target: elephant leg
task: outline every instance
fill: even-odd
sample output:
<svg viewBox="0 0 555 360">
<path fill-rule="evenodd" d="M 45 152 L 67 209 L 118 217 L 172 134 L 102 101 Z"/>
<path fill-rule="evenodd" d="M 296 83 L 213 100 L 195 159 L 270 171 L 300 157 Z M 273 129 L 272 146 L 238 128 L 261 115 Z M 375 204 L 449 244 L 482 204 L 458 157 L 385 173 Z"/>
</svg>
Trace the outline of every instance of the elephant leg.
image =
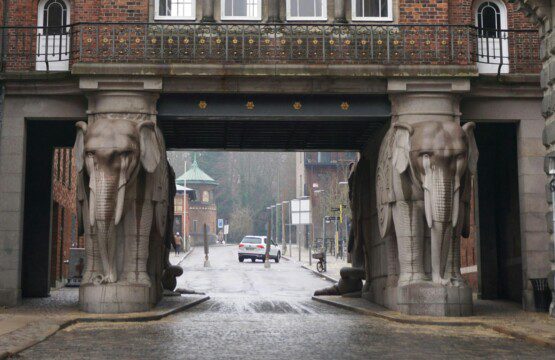
<svg viewBox="0 0 555 360">
<path fill-rule="evenodd" d="M 427 280 L 424 272 L 423 259 L 424 216 L 423 215 L 423 201 L 397 201 L 393 207 L 393 217 L 395 228 L 399 258 L 399 276 L 398 285 L 402 286 L 421 281 Z"/>
<path fill-rule="evenodd" d="M 386 242 L 387 262 L 387 282 L 388 286 L 395 286 L 398 281 L 399 271 L 398 267 L 399 261 L 397 240 L 394 234 L 392 234 L 387 236 Z"/>
<path fill-rule="evenodd" d="M 445 273 L 445 278 L 450 281 L 453 285 L 457 286 L 461 286 L 465 283 L 460 270 L 460 250 L 461 242 L 460 235 L 455 233 L 452 239 L 447 260 L 446 268 Z"/>
<path fill-rule="evenodd" d="M 133 203 L 124 218 L 125 244 L 123 270 L 123 279 L 132 284 L 139 284 L 147 286 L 151 286 L 151 280 L 147 271 L 147 265 L 149 253 L 149 245 L 150 235 L 153 217 L 153 208 L 150 201 L 146 201 L 142 204 Z"/>
<path fill-rule="evenodd" d="M 85 233 L 84 237 L 85 239 L 85 264 L 83 272 L 81 284 L 85 284 L 92 283 L 93 279 L 98 273 L 99 270 L 98 265 L 98 256 L 99 258 L 98 250 L 94 243 L 91 233 Z"/>
</svg>

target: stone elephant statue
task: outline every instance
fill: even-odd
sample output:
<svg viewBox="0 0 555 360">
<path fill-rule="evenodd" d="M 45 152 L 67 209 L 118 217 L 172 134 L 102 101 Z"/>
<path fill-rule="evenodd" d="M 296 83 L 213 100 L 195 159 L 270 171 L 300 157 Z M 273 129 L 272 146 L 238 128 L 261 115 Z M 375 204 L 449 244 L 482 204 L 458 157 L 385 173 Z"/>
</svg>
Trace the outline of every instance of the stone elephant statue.
<svg viewBox="0 0 555 360">
<path fill-rule="evenodd" d="M 180 276 L 182 269 L 170 266 L 168 258 L 170 244 L 172 240 L 173 212 L 173 197 L 175 193 L 175 176 L 166 159 L 166 150 L 162 133 L 153 121 L 141 118 L 128 118 L 119 114 L 98 116 L 88 123 L 77 122 L 77 133 L 74 151 L 78 176 L 78 200 L 79 220 L 83 225 L 85 240 L 86 262 L 81 286 L 120 285 L 149 288 L 145 293 L 151 306 L 162 298 L 162 280 L 165 272 Z"/>
<path fill-rule="evenodd" d="M 441 285 L 463 286 L 464 282 L 460 272 L 460 235 L 468 237 L 470 218 L 470 203 L 472 179 L 477 169 L 478 152 L 473 132 L 475 126 L 472 122 L 461 126 L 456 122 L 425 121 L 412 124 L 395 122 L 387 133 L 381 145 L 376 176 L 376 190 L 379 231 L 382 238 L 394 234 L 390 238 L 398 242 L 391 247 L 398 250 L 399 274 L 397 286 L 403 286 L 426 281 Z"/>
</svg>

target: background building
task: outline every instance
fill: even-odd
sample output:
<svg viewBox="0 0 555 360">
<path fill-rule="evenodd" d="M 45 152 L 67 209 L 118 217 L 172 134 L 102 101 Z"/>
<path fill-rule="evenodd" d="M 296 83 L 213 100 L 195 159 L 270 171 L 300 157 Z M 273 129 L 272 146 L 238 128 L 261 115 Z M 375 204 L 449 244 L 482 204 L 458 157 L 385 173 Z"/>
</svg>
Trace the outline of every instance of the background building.
<svg viewBox="0 0 555 360">
<path fill-rule="evenodd" d="M 218 183 L 200 168 L 195 155 L 193 162 L 189 169 L 182 175 L 176 179 L 176 184 L 183 186 L 185 185 L 195 191 L 195 197 L 188 204 L 189 219 L 188 232 L 193 245 L 202 245 L 204 240 L 203 235 L 204 224 L 207 224 L 207 229 L 209 242 L 215 242 L 217 239 L 217 208 L 214 196 L 214 190 Z"/>
</svg>

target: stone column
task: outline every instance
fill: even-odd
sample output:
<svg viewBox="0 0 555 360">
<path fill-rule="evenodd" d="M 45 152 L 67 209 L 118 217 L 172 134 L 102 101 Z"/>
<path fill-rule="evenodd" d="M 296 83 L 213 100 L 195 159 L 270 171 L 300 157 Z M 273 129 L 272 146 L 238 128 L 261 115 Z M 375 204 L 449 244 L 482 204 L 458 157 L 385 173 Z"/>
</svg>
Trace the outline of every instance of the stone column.
<svg viewBox="0 0 555 360">
<path fill-rule="evenodd" d="M 281 0 L 270 0 L 268 3 L 268 22 L 271 23 L 277 22 L 281 22 L 280 11 Z"/>
<path fill-rule="evenodd" d="M 202 14 L 203 14 L 202 18 L 202 22 L 214 22 L 214 0 L 202 0 Z"/>
<path fill-rule="evenodd" d="M 388 91 L 392 105 L 392 122 L 399 121 L 411 124 L 423 121 L 460 121 L 460 115 L 459 104 L 460 98 L 459 94 L 470 91 L 470 82 L 466 79 L 440 80 L 420 79 L 401 79 L 403 80 L 390 79 L 388 83 Z"/>
<path fill-rule="evenodd" d="M 470 210 L 461 204 L 452 204 L 450 199 L 455 199 L 455 187 L 443 187 L 439 184 L 451 184 L 452 177 L 444 176 L 440 168 L 442 163 L 429 156 L 427 173 L 413 165 L 413 152 L 430 151 L 441 155 L 443 149 L 450 150 L 451 144 L 437 141 L 431 133 L 435 132 L 439 135 L 451 134 L 453 141 L 460 144 L 466 138 L 465 129 L 460 127 L 460 94 L 470 90 L 470 81 L 466 79 L 389 79 L 388 86 L 392 108 L 392 125 L 402 123 L 401 127 L 390 130 L 385 136 L 377 164 L 377 204 L 379 216 L 378 221 L 382 238 L 387 241 L 390 228 L 396 233 L 396 248 L 393 243 L 388 250 L 398 249 L 399 277 L 396 283 L 388 283 L 383 296 L 389 299 L 389 306 L 407 314 L 437 316 L 467 316 L 472 314 L 472 289 L 464 284 L 462 277 L 455 279 L 460 247 L 455 243 L 452 248 L 448 248 L 449 258 L 442 252 L 445 246 L 450 246 L 450 239 L 459 237 L 453 228 L 451 220 L 455 206 L 462 212 Z M 440 260 L 444 258 L 450 270 L 443 274 Z M 413 190 L 411 197 L 404 194 L 404 188 Z M 468 148 L 469 158 L 474 159 L 475 152 Z M 388 277 L 392 279 L 391 272 L 395 268 L 388 266 Z M 459 193 L 461 201 L 466 201 L 465 193 Z M 395 259 L 394 253 L 386 258 Z M 458 221 L 463 221 L 459 215 Z M 461 182 L 466 178 L 460 177 Z"/>
<path fill-rule="evenodd" d="M 544 98 L 542 104 L 542 114 L 547 121 L 543 133 L 543 144 L 547 149 L 544 170 L 550 177 L 546 186 L 546 193 L 547 201 L 552 209 L 549 181 L 555 178 L 553 171 L 555 167 L 555 73 L 554 69 L 555 63 L 555 36 L 553 20 L 555 7 L 553 0 L 514 0 L 519 10 L 531 19 L 538 27 L 541 39 L 540 56 L 543 63 L 541 74 L 541 86 L 544 93 Z M 550 308 L 550 315 L 555 318 L 555 240 L 550 240 L 549 254 L 537 251 L 531 252 L 527 259 L 523 257 L 523 265 L 526 261 L 527 266 L 524 273 L 523 296 L 525 309 L 534 309 L 533 293 L 529 278 L 543 278 L 547 276 L 553 299 Z M 546 216 L 547 222 L 552 222 L 553 214 L 551 210 Z M 551 268 L 548 274 L 545 268 Z"/>
<path fill-rule="evenodd" d="M 347 22 L 346 17 L 346 4 L 345 0 L 335 0 L 334 3 L 334 21 L 337 23 L 345 23 Z"/>
<path fill-rule="evenodd" d="M 82 214 L 86 248 L 86 264 L 80 289 L 80 306 L 83 311 L 95 313 L 121 313 L 147 311 L 159 302 L 162 296 L 162 274 L 165 269 L 164 264 L 165 249 L 163 237 L 159 231 L 151 231 L 152 227 L 166 222 L 158 217 L 162 202 L 169 197 L 168 184 L 166 153 L 156 123 L 156 103 L 163 81 L 155 78 L 107 78 L 85 77 L 80 79 L 80 88 L 87 94 L 89 101 L 88 124 L 79 123 L 75 151 L 78 176 L 78 206 Z M 121 146 L 112 154 L 104 155 L 99 151 L 89 156 L 78 150 L 86 148 L 90 145 L 96 147 Z M 124 149 L 139 149 L 140 153 L 134 152 L 122 157 Z M 120 185 L 114 188 L 109 179 L 115 177 Z M 118 170 L 118 166 L 136 166 Z M 103 165 L 92 166 L 93 161 Z M 114 160 L 106 161 L 107 156 Z M 116 243 L 113 247 L 106 245 Z M 118 205 L 107 205 L 114 202 Z"/>
</svg>

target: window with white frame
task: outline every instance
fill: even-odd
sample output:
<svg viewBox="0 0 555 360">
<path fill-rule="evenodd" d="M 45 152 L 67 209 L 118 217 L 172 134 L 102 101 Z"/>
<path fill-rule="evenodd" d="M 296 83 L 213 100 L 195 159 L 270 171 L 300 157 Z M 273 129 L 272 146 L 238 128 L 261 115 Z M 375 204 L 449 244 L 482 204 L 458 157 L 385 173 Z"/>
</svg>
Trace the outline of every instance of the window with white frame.
<svg viewBox="0 0 555 360">
<path fill-rule="evenodd" d="M 392 21 L 392 0 L 352 0 L 352 19 L 356 21 Z"/>
<path fill-rule="evenodd" d="M 222 20 L 261 20 L 261 0 L 222 0 L 221 9 L 221 16 Z"/>
<path fill-rule="evenodd" d="M 173 19 L 180 20 L 194 20 L 196 17 L 196 0 L 155 0 L 155 19 L 160 20 L 168 19 L 169 20 Z"/>
<path fill-rule="evenodd" d="M 287 0 L 287 20 L 327 20 L 327 0 Z"/>
</svg>

